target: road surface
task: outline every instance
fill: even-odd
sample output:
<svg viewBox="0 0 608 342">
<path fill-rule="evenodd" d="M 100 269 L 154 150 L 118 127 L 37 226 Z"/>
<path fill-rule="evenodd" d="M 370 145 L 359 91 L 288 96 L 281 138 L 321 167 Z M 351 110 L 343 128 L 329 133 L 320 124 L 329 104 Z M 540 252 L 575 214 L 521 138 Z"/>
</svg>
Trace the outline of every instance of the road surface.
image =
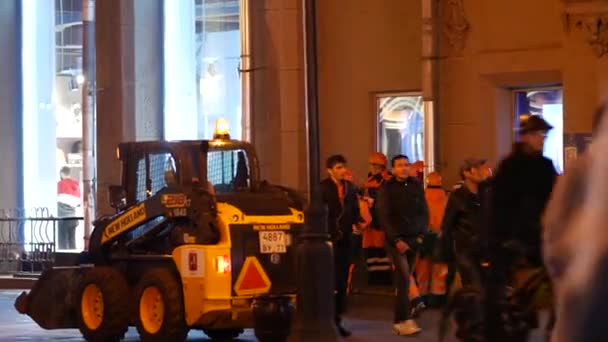
<svg viewBox="0 0 608 342">
<path fill-rule="evenodd" d="M 391 331 L 391 298 L 384 296 L 352 296 L 351 301 L 351 307 L 350 312 L 344 323 L 353 331 L 353 336 L 345 340 L 352 342 L 365 342 L 380 341 L 384 342 L 401 341 L 417 341 L 424 342 L 437 341 L 437 327 L 439 315 L 437 311 L 426 311 L 422 318 L 418 320 L 423 332 L 415 337 L 401 337 L 393 335 Z M 61 341 L 65 342 L 82 341 L 80 334 L 77 330 L 61 330 L 47 331 L 39 327 L 27 316 L 18 314 L 13 307 L 14 300 L 22 290 L 1 290 L 0 295 L 0 342 L 27 341 Z M 200 331 L 192 331 L 189 335 L 188 341 L 208 341 L 207 337 Z M 137 331 L 131 327 L 124 341 L 139 341 Z M 252 331 L 246 331 L 238 341 L 256 341 Z M 535 337 L 532 341 L 542 341 L 541 337 Z"/>
</svg>

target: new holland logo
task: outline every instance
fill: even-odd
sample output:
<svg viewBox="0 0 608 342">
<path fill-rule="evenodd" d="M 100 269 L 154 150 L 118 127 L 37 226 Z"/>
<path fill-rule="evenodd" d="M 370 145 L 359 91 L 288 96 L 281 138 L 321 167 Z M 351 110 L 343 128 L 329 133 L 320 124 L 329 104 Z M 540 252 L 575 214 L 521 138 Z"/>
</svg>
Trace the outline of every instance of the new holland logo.
<svg viewBox="0 0 608 342">
<path fill-rule="evenodd" d="M 146 215 L 145 205 L 142 203 L 132 208 L 125 212 L 117 218 L 105 228 L 102 237 L 102 243 L 103 243 L 117 236 L 123 232 L 145 221 Z"/>
</svg>

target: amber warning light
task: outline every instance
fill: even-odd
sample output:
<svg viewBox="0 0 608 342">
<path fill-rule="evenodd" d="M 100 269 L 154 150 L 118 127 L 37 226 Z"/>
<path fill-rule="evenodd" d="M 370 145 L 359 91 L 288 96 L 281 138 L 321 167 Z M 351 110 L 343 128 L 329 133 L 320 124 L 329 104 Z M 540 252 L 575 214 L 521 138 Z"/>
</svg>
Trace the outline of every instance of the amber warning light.
<svg viewBox="0 0 608 342">
<path fill-rule="evenodd" d="M 216 262 L 217 270 L 218 274 L 227 274 L 231 273 L 231 261 L 229 256 L 227 255 L 223 255 L 225 256 L 220 256 L 216 257 Z"/>
<path fill-rule="evenodd" d="M 219 140 L 230 139 L 229 129 L 229 125 L 226 119 L 223 118 L 219 118 L 215 123 L 214 135 L 214 139 Z"/>
</svg>

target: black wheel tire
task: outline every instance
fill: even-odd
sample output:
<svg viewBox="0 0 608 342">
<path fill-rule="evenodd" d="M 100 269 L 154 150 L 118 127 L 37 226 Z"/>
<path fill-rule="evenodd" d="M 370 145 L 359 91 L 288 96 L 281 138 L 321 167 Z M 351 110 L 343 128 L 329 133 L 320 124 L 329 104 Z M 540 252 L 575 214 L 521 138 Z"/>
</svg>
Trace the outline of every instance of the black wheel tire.
<svg viewBox="0 0 608 342">
<path fill-rule="evenodd" d="M 279 333 L 276 334 L 264 332 L 265 333 L 256 333 L 255 335 L 259 342 L 283 342 L 287 341 L 287 337 L 289 337 Z"/>
<path fill-rule="evenodd" d="M 232 340 L 236 338 L 243 333 L 243 329 L 204 329 L 203 331 L 210 339 L 215 340 L 224 341 L 228 341 Z"/>
<path fill-rule="evenodd" d="M 128 304 L 129 300 L 129 286 L 124 276 L 117 269 L 110 267 L 95 267 L 84 274 L 78 294 L 77 316 L 79 329 L 83 336 L 88 341 L 100 342 L 111 341 L 119 341 L 124 335 L 128 329 L 130 308 Z M 100 291 L 102 296 L 103 310 L 101 324 L 97 327 L 93 329 L 85 323 L 85 315 L 87 315 L 83 310 L 84 305 L 83 300 L 83 296 L 86 288 L 94 288 L 95 285 Z"/>
<path fill-rule="evenodd" d="M 145 272 L 138 284 L 136 309 L 137 315 L 137 329 L 139 333 L 141 341 L 148 342 L 161 342 L 170 341 L 172 342 L 183 341 L 187 338 L 188 330 L 185 321 L 183 297 L 181 284 L 169 269 L 161 268 L 154 268 Z M 163 316 L 161 325 L 158 331 L 153 332 L 146 330 L 142 321 L 141 307 L 140 303 L 144 292 L 147 288 L 155 288 L 160 292 L 160 296 L 163 304 Z"/>
</svg>

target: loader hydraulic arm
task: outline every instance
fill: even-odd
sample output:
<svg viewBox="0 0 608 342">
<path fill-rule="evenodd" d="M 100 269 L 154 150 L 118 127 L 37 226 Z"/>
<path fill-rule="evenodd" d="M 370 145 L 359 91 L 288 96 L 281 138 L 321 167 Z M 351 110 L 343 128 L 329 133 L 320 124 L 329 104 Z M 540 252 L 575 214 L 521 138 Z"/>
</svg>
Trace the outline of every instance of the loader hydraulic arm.
<svg viewBox="0 0 608 342">
<path fill-rule="evenodd" d="M 165 188 L 156 194 L 141 202 L 116 215 L 109 220 L 106 225 L 98 227 L 102 229 L 101 238 L 101 245 L 109 243 L 148 222 L 162 216 L 168 219 L 176 217 L 187 217 L 189 212 L 190 202 L 190 197 L 182 192 L 173 190 L 169 188 Z"/>
</svg>

